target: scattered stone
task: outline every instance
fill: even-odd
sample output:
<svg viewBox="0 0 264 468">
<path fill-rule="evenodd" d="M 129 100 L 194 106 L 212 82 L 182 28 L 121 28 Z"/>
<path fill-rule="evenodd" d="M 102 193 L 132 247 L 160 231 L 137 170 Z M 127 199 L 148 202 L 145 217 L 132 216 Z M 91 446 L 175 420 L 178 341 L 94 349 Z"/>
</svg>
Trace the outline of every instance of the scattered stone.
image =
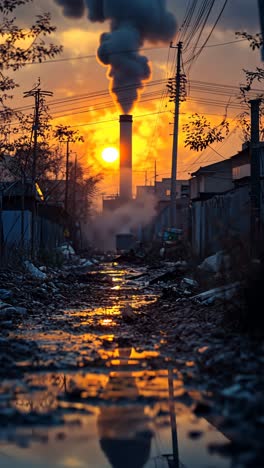
<svg viewBox="0 0 264 468">
<path fill-rule="evenodd" d="M 13 292 L 9 290 L 4 289 L 0 289 L 0 299 L 3 300 L 9 299 L 13 297 Z"/>
</svg>

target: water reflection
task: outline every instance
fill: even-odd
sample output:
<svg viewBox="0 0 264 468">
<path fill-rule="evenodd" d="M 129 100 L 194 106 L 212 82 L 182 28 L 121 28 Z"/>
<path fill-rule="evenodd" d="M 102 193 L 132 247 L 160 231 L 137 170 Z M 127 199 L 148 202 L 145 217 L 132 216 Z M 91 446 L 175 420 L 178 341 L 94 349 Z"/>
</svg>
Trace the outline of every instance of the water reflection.
<svg viewBox="0 0 264 468">
<path fill-rule="evenodd" d="M 57 372 L 43 372 L 27 374 L 19 381 L 5 381 L 0 388 L 0 409 L 7 409 L 0 421 L 0 468 L 183 468 L 227 468 L 231 462 L 216 455 L 210 456 L 207 449 L 209 444 L 227 442 L 226 438 L 204 419 L 196 417 L 188 406 L 177 399 L 187 394 L 181 376 L 176 370 L 168 370 L 168 361 L 163 361 L 157 350 L 136 350 L 132 348 L 120 348 L 131 342 L 118 327 L 122 320 L 122 308 L 129 304 L 136 314 L 144 304 L 156 301 L 156 296 L 138 290 L 134 293 L 126 284 L 125 275 L 129 271 L 111 268 L 107 273 L 114 278 L 110 286 L 111 296 L 106 305 L 102 302 L 99 307 L 80 310 L 68 310 L 67 315 L 63 314 L 54 317 L 50 330 L 39 328 L 23 332 L 26 339 L 36 341 L 41 350 L 41 359 L 45 365 L 53 364 Z M 190 439 L 189 435 L 193 430 L 204 435 L 197 439 Z"/>
<path fill-rule="evenodd" d="M 215 455 L 208 455 L 207 446 L 213 442 L 227 442 L 226 438 L 215 430 L 205 419 L 194 416 L 191 410 L 176 399 L 182 390 L 182 383 L 176 371 L 170 370 L 134 370 L 130 365 L 135 349 L 119 349 L 115 360 L 120 362 L 121 367 L 115 365 L 106 373 L 53 374 L 31 375 L 26 380 L 30 393 L 22 388 L 15 389 L 14 407 L 26 415 L 32 411 L 40 415 L 51 413 L 55 416 L 63 414 L 65 426 L 56 427 L 52 419 L 47 426 L 29 424 L 20 426 L 0 427 L 1 451 L 12 457 L 12 463 L 0 455 L 0 468 L 65 468 L 69 466 L 87 468 L 180 468 L 184 466 L 190 468 L 228 468 L 230 462 Z M 203 436 L 197 439 L 190 439 L 189 435 L 191 431 L 201 432 Z M 8 394 L 8 383 L 5 390 Z"/>
<path fill-rule="evenodd" d="M 118 406 L 114 405 L 101 407 L 98 419 L 98 429 L 100 444 L 102 450 L 113 468 L 142 468 L 146 463 L 150 456 L 152 433 L 149 422 L 149 418 L 145 415 L 144 406 L 138 406 L 128 402 L 123 406 Z M 131 372 L 126 372 L 121 375 L 117 372 L 112 372 L 102 395 L 107 401 L 113 401 L 123 399 L 128 399 L 135 402 L 139 397 L 139 392 L 136 381 Z M 128 364 L 132 353 L 132 348 L 118 350 L 118 354 L 123 364 Z"/>
</svg>

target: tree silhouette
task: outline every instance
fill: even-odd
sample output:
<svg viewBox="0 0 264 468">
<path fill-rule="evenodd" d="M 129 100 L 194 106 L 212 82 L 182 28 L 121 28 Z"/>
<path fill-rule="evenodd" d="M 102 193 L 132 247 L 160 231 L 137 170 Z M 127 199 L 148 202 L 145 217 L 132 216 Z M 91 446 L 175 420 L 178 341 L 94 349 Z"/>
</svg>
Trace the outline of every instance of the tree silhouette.
<svg viewBox="0 0 264 468">
<path fill-rule="evenodd" d="M 41 62 L 48 58 L 53 58 L 62 51 L 62 47 L 54 44 L 46 42 L 46 37 L 55 31 L 56 27 L 51 24 L 51 17 L 49 13 L 45 13 L 42 15 L 37 15 L 34 23 L 27 28 L 21 26 L 20 27 L 14 14 L 15 10 L 19 7 L 27 5 L 32 0 L 2 0 L 0 4 L 0 104 L 0 152 L 5 152 L 9 150 L 9 140 L 10 134 L 16 134 L 19 130 L 19 125 L 12 126 L 12 122 L 14 118 L 23 124 L 23 117 L 21 113 L 10 107 L 10 101 L 13 97 L 13 92 L 19 85 L 15 80 L 7 75 L 8 71 L 15 72 L 29 63 L 36 62 Z"/>
</svg>

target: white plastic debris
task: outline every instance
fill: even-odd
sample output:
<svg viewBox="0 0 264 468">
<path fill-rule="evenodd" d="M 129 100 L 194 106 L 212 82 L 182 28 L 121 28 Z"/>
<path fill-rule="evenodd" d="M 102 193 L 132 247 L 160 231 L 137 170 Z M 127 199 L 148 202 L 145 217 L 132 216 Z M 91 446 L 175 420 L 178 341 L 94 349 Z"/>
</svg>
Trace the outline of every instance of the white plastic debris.
<svg viewBox="0 0 264 468">
<path fill-rule="evenodd" d="M 41 271 L 36 267 L 29 261 L 25 261 L 24 264 L 26 269 L 31 276 L 37 279 L 39 279 L 43 280 L 47 278 L 47 275 L 43 272 Z"/>
<path fill-rule="evenodd" d="M 163 258 L 165 254 L 165 248 L 163 247 L 161 247 L 159 254 L 161 258 Z"/>
<path fill-rule="evenodd" d="M 193 279 L 189 278 L 183 278 L 183 280 L 181 282 L 181 287 L 190 286 L 188 287 L 197 288 L 199 286 L 197 281 Z"/>
<path fill-rule="evenodd" d="M 64 257 L 66 259 L 70 259 L 71 257 L 76 255 L 76 254 L 73 248 L 70 244 L 64 244 L 57 248 L 57 251 L 61 253 Z"/>
<path fill-rule="evenodd" d="M 240 282 L 236 282 L 234 283 L 209 290 L 192 297 L 192 299 L 196 302 L 207 305 L 211 304 L 217 299 L 223 299 L 228 300 L 232 299 L 237 292 L 240 286 Z"/>
<path fill-rule="evenodd" d="M 227 397 L 231 397 L 235 396 L 238 392 L 241 392 L 242 388 L 240 384 L 234 384 L 236 385 L 232 385 L 232 386 L 225 389 L 221 392 L 222 395 Z"/>
<path fill-rule="evenodd" d="M 220 251 L 215 254 L 206 258 L 198 267 L 200 269 L 204 271 L 210 272 L 217 273 L 221 271 L 225 271 L 230 268 L 230 256 L 226 255 L 224 251 Z"/>
</svg>

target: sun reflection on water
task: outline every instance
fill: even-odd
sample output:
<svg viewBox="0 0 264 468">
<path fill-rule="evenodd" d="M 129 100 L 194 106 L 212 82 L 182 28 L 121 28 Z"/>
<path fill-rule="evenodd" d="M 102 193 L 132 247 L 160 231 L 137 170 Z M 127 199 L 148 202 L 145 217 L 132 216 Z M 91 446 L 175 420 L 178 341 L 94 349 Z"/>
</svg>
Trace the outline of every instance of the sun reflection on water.
<svg viewBox="0 0 264 468">
<path fill-rule="evenodd" d="M 113 321 L 113 319 L 107 318 L 103 319 L 101 319 L 100 322 L 99 322 L 102 327 L 107 327 L 116 326 L 116 322 Z"/>
</svg>

